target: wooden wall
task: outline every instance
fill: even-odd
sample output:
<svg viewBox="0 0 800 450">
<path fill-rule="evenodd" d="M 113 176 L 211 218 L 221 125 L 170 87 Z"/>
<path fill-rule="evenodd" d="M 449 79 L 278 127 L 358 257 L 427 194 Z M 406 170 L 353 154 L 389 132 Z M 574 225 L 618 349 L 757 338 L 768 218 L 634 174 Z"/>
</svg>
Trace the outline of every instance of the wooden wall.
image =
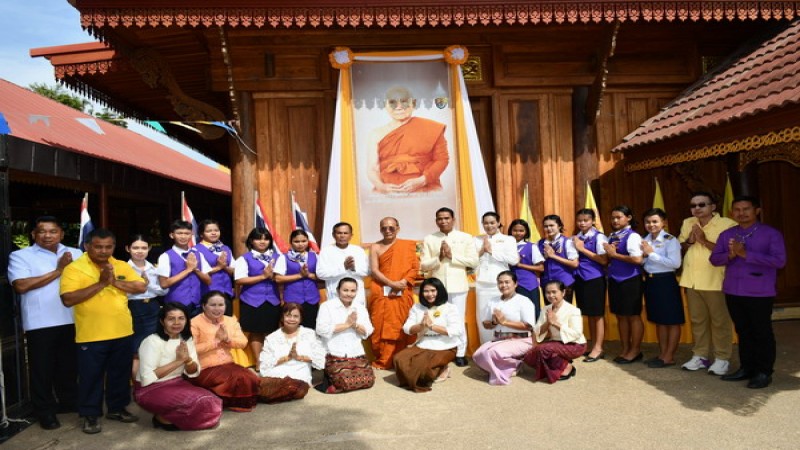
<svg viewBox="0 0 800 450">
<path fill-rule="evenodd" d="M 467 82 L 475 119 L 496 207 L 506 224 L 518 215 L 524 185 L 530 185 L 533 214 L 540 220 L 545 214 L 560 213 L 568 230 L 573 230 L 574 211 L 583 205 L 585 181 L 593 181 L 604 219 L 615 204 L 629 203 L 640 211 L 652 200 L 652 173 L 627 174 L 620 163 L 622 155 L 609 153 L 620 140 L 699 77 L 702 57 L 726 55 L 763 24 L 639 24 L 623 23 L 618 31 L 614 56 L 609 59 L 607 85 L 594 131 L 588 160 L 576 165 L 573 130 L 575 88 L 589 88 L 598 74 L 614 29 L 609 24 L 455 29 L 392 30 L 320 30 L 316 31 L 232 29 L 227 36 L 235 88 L 252 99 L 258 190 L 269 194 L 266 207 L 281 235 L 289 235 L 289 193 L 294 190 L 318 237 L 329 230 L 321 230 L 338 73 L 328 63 L 328 54 L 334 46 L 348 46 L 357 52 L 419 48 L 438 49 L 460 43 L 481 59 L 482 80 Z M 228 92 L 228 69 L 220 56 L 211 62 L 212 90 Z M 681 176 L 668 171 L 658 175 L 664 189 L 684 193 Z M 212 55 L 221 55 L 219 33 L 205 32 Z M 685 203 L 683 198 L 673 201 L 676 209 Z M 252 190 L 250 186 L 239 186 L 244 191 Z"/>
</svg>

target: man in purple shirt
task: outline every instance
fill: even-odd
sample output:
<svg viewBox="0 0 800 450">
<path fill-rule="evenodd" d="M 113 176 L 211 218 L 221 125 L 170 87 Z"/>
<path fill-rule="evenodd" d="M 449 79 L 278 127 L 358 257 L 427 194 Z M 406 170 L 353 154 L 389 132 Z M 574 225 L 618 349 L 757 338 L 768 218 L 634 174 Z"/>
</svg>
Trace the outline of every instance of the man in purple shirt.
<svg viewBox="0 0 800 450">
<path fill-rule="evenodd" d="M 738 226 L 727 229 L 720 234 L 709 260 L 714 266 L 727 266 L 722 288 L 726 298 L 726 303 L 739 338 L 740 367 L 738 371 L 722 376 L 721 380 L 730 381 L 749 380 L 747 387 L 753 389 L 766 388 L 771 382 L 776 353 L 776 347 L 771 318 L 773 304 L 776 294 L 777 271 L 786 264 L 786 251 L 783 236 L 778 230 L 757 220 L 761 211 L 759 199 L 748 196 L 739 196 L 734 199 L 732 206 L 732 215 Z"/>
</svg>

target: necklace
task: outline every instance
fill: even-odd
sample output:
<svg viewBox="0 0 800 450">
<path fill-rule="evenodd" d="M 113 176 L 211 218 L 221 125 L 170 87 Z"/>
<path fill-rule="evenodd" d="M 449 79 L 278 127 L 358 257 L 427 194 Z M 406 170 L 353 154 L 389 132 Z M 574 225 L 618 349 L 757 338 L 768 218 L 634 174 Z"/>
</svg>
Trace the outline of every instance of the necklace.
<svg viewBox="0 0 800 450">
<path fill-rule="evenodd" d="M 744 244 L 748 238 L 749 238 L 758 230 L 758 225 L 754 225 L 750 231 L 745 234 L 740 226 L 735 233 L 735 241 Z"/>
</svg>

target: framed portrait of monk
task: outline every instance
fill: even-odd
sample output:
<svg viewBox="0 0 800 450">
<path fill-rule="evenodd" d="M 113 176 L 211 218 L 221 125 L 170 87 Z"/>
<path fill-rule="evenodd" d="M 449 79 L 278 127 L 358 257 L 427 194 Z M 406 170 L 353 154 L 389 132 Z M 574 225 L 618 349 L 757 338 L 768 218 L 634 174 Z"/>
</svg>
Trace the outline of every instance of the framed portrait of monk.
<svg viewBox="0 0 800 450">
<path fill-rule="evenodd" d="M 356 62 L 352 68 L 352 91 L 353 125 L 359 211 L 362 237 L 362 242 L 374 242 L 381 239 L 378 224 L 382 217 L 393 216 L 400 220 L 403 238 L 420 240 L 435 229 L 435 211 L 442 206 L 452 208 L 459 217 L 458 169 L 454 130 L 455 118 L 450 89 L 451 83 L 447 62 L 440 59 L 433 61 Z"/>
</svg>

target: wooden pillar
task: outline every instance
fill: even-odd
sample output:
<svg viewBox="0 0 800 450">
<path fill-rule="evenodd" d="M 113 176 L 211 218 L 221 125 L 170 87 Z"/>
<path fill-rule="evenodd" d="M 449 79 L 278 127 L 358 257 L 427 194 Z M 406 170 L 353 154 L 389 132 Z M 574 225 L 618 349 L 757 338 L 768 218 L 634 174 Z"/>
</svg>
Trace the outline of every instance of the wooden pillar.
<svg viewBox="0 0 800 450">
<path fill-rule="evenodd" d="M 574 200 L 574 211 L 584 207 L 586 195 L 586 183 L 596 179 L 598 175 L 598 166 L 596 142 L 595 136 L 596 130 L 594 122 L 588 119 L 586 105 L 590 90 L 589 86 L 578 86 L 573 89 L 572 100 L 572 118 L 573 152 L 575 181 Z"/>
<path fill-rule="evenodd" d="M 231 190 L 233 238 L 232 248 L 235 255 L 241 255 L 246 251 L 245 240 L 247 235 L 254 225 L 254 191 L 257 184 L 257 156 L 230 136 L 229 141 L 229 147 L 231 166 Z M 255 150 L 255 135 L 253 103 L 251 93 L 247 92 L 237 93 L 241 107 L 240 116 L 240 136 L 250 149 Z"/>
</svg>

